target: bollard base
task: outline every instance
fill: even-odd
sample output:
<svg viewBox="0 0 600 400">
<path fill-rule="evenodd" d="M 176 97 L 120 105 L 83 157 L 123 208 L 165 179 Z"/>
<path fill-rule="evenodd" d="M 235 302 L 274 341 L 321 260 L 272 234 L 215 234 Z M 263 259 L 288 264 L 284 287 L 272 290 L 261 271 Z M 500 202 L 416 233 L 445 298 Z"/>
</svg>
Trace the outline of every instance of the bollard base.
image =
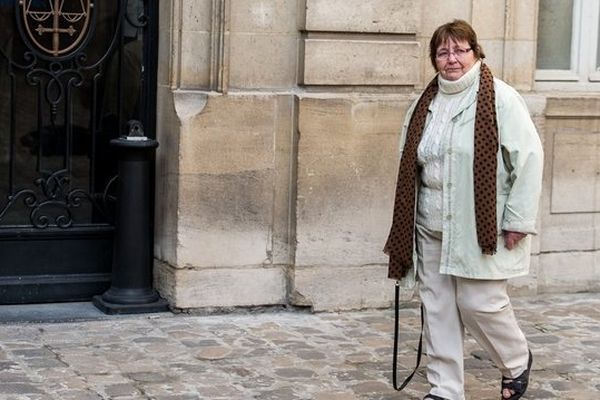
<svg viewBox="0 0 600 400">
<path fill-rule="evenodd" d="M 169 305 L 167 301 L 161 298 L 151 303 L 135 304 L 119 304 L 106 301 L 101 295 L 93 296 L 92 302 L 97 308 L 106 314 L 112 315 L 121 314 L 131 314 L 152 313 L 156 313 L 169 311 Z"/>
</svg>

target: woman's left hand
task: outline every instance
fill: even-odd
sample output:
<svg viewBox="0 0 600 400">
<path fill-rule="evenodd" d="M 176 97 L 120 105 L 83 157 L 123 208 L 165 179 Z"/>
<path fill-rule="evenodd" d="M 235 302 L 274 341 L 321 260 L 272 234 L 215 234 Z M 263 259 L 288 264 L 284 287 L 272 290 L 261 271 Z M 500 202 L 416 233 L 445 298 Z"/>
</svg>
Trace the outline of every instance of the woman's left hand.
<svg viewBox="0 0 600 400">
<path fill-rule="evenodd" d="M 505 246 L 508 250 L 512 250 L 518 243 L 518 242 L 524 238 L 527 234 L 519 232 L 509 231 L 503 231 Z"/>
</svg>

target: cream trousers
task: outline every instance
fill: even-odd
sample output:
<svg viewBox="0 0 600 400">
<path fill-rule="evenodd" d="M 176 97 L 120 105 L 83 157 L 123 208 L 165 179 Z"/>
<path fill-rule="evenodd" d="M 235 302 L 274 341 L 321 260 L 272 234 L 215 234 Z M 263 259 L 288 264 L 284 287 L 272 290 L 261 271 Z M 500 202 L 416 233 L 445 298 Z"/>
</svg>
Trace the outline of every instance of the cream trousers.
<svg viewBox="0 0 600 400">
<path fill-rule="evenodd" d="M 528 363 L 528 345 L 526 339 L 517 322 L 507 292 L 507 280 L 475 280 L 440 274 L 439 269 L 441 254 L 441 233 L 430 231 L 418 224 L 417 235 L 419 294 L 424 307 L 424 348 L 427 355 L 427 378 L 432 387 L 430 393 L 450 400 L 464 400 L 464 382 L 463 345 L 465 328 L 488 354 L 504 377 L 515 378 L 525 371 Z"/>
</svg>

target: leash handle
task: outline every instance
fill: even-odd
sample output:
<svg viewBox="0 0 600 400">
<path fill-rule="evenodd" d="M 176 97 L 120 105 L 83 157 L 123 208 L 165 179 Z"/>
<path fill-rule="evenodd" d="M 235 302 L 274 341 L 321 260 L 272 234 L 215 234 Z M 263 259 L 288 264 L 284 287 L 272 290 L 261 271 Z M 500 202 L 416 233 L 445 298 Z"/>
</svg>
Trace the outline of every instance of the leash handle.
<svg viewBox="0 0 600 400">
<path fill-rule="evenodd" d="M 403 382 L 400 386 L 398 386 L 397 367 L 399 332 L 399 290 L 400 290 L 398 281 L 396 281 L 395 290 L 395 320 L 394 335 L 393 358 L 393 374 L 392 378 L 393 382 L 393 386 L 396 391 L 402 391 L 410 382 L 416 373 L 420 365 L 422 353 L 422 344 L 424 321 L 424 312 L 422 302 L 420 307 L 421 317 L 421 328 L 417 353 L 416 365 L 411 373 Z"/>
</svg>

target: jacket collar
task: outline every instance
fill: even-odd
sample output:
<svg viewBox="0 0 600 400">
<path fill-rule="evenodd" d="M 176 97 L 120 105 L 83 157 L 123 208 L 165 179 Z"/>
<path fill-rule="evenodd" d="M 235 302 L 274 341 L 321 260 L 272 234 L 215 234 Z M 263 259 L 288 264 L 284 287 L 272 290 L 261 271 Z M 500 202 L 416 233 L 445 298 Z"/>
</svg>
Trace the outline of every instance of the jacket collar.
<svg viewBox="0 0 600 400">
<path fill-rule="evenodd" d="M 477 97 L 479 88 L 481 61 L 479 60 L 474 65 L 470 71 L 458 80 L 461 81 L 465 78 L 465 80 L 472 80 L 470 85 L 467 85 L 464 89 L 466 92 L 461 101 L 451 116 L 452 119 L 459 115 L 477 101 Z M 454 85 L 454 82 L 447 81 L 443 81 L 440 85 L 448 85 L 448 82 L 452 86 L 448 89 L 452 91 L 456 89 L 456 86 L 460 86 L 463 82 L 458 82 L 458 85 Z M 429 106 L 429 111 L 432 112 L 432 102 Z M 466 76 L 470 74 L 476 74 L 473 76 Z M 442 78 L 438 76 L 438 81 Z M 458 95 L 458 91 L 454 93 Z"/>
</svg>

